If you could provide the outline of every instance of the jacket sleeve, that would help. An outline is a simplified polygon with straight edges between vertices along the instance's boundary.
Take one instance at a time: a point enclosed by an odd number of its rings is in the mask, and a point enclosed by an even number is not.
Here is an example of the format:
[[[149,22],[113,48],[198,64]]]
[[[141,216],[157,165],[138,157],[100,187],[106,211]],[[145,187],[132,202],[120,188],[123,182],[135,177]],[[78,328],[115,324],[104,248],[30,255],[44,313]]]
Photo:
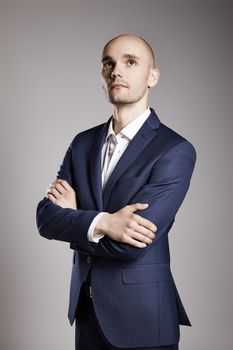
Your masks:
[[[148,183],[134,196],[129,204],[138,203],[148,203],[149,207],[142,211],[134,212],[137,214],[151,221],[157,226],[157,230],[155,238],[152,244],[144,248],[139,248],[126,244],[117,242],[112,240],[107,236],[101,239],[95,249],[95,255],[129,261],[135,260],[145,254],[147,250],[151,248],[159,239],[163,235],[168,233],[173,223],[176,214],[183,201],[189,186],[196,159],[196,153],[194,148],[189,142],[185,140],[174,146],[165,153],[153,167]]]
[[[93,219],[100,212],[93,210],[80,210],[82,209],[75,210],[61,207],[52,203],[51,201],[45,198],[38,203],[36,215],[37,224],[40,235],[48,239],[52,239],[72,243],[76,246],[90,253],[93,253],[93,247],[88,240],[87,235],[88,229]],[[57,177],[66,180],[73,188],[72,167],[72,143],[65,156],[59,171]]]

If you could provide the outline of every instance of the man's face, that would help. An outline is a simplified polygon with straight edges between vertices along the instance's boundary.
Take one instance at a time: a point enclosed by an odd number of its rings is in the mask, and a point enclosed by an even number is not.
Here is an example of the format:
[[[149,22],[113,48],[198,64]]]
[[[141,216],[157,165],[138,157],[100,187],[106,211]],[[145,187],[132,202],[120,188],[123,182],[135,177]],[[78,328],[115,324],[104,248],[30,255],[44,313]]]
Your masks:
[[[125,36],[115,39],[105,46],[102,57],[102,74],[104,85],[104,89],[109,100],[114,105],[121,105],[135,103],[146,97],[147,99],[148,91],[148,86],[153,86],[153,63],[150,55],[143,42],[138,38]]]

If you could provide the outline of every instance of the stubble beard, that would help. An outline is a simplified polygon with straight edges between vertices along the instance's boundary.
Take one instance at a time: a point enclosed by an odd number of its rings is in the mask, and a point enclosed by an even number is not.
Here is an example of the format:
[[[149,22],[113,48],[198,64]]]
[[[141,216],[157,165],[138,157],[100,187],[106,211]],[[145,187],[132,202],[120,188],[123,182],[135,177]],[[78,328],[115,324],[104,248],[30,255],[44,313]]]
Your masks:
[[[108,95],[108,99],[111,104],[120,106],[121,105],[132,104],[140,100],[140,98],[139,96],[135,96],[135,97],[127,95],[115,94],[110,92]]]
[[[111,104],[116,105],[122,105],[134,103],[136,101],[133,99],[127,98],[117,97],[117,98],[113,96],[109,95],[109,98],[108,99]]]
[[[116,106],[120,106],[132,104],[139,102],[143,97],[144,95],[143,93],[139,95],[133,96],[129,96],[129,95],[124,96],[116,95],[109,93],[108,95],[108,99],[110,103]]]

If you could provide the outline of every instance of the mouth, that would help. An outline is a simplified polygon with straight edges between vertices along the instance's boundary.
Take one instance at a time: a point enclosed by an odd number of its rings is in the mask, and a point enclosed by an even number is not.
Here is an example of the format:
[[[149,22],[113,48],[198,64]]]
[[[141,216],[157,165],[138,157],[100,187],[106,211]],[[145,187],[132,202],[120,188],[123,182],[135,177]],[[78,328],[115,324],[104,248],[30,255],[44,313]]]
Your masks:
[[[123,88],[127,88],[127,86],[123,84],[117,83],[110,85],[110,91],[113,89],[119,89],[123,87]]]

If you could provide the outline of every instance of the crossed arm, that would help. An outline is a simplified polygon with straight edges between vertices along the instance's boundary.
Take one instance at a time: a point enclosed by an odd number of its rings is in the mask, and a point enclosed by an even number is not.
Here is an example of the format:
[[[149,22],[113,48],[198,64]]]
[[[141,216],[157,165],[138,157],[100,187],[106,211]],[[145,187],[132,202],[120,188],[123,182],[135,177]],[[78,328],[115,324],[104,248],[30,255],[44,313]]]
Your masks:
[[[135,203],[124,207],[118,211],[112,214],[104,213],[98,220],[94,230],[94,234],[101,234],[106,235],[113,240],[118,242],[125,243],[138,248],[144,248],[149,244],[151,244],[157,230],[156,226],[150,221],[134,213],[136,210],[143,210],[147,208],[149,204]],[[77,210],[77,205],[76,194],[75,192],[68,182],[63,179],[57,179],[52,183],[47,191],[47,198],[53,203],[63,208],[68,208]]]
[[[66,156],[59,177],[64,179],[68,182],[57,180],[55,181],[50,189],[46,199],[42,200],[39,204],[37,212],[38,227],[41,235],[47,238],[61,240],[74,243],[78,247],[94,255],[125,260],[134,260],[145,253],[161,236],[167,233],[172,225],[176,214],[187,192],[194,167],[196,158],[196,154],[192,145],[188,141],[183,141],[168,150],[157,162],[151,170],[151,175],[147,183],[132,199],[130,203],[115,213],[102,215],[95,228],[95,233],[103,233],[106,235],[96,244],[91,244],[87,238],[87,231],[93,219],[100,212],[92,210],[84,210],[80,209],[76,210],[76,203],[79,199],[75,197],[75,192],[67,182],[71,183],[70,179],[71,155],[70,150]],[[147,206],[141,203],[147,203]]]

